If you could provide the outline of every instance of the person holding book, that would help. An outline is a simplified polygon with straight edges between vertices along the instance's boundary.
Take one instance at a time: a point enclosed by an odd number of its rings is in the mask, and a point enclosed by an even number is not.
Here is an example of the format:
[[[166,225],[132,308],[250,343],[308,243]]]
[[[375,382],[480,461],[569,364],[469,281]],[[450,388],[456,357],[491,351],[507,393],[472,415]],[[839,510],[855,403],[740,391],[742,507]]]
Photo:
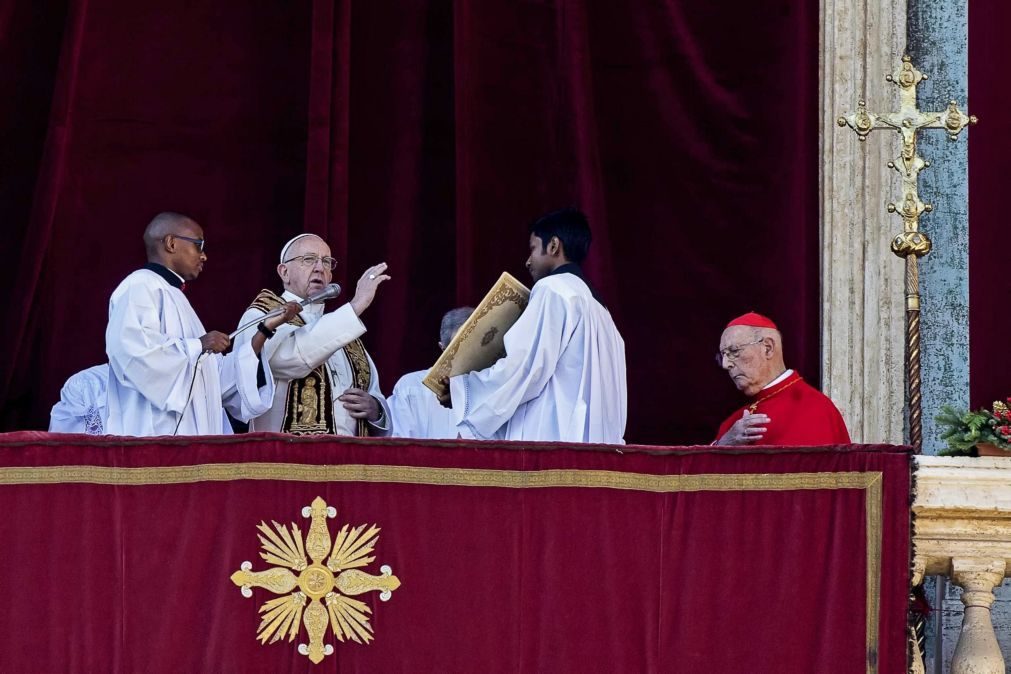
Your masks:
[[[449,378],[449,394],[443,402],[451,407],[460,438],[623,444],[627,414],[627,392],[624,342],[607,308],[602,304],[580,268],[589,250],[592,235],[586,216],[576,209],[568,208],[546,214],[532,223],[529,230],[529,258],[525,264],[534,281],[528,306],[504,336],[505,355],[489,368]]]

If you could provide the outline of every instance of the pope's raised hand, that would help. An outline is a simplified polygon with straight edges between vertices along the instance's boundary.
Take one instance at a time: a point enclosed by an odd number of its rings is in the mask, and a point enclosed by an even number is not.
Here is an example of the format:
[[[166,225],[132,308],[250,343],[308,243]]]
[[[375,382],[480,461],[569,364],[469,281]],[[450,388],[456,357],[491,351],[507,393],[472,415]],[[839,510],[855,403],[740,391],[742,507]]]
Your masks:
[[[350,303],[356,314],[360,316],[370,305],[374,299],[378,286],[385,281],[390,279],[391,277],[385,273],[387,269],[387,263],[381,263],[367,269],[358,282],[356,288],[356,292]]]
[[[761,440],[767,431],[767,425],[771,420],[766,414],[752,414],[746,408],[742,417],[735,422],[721,438],[717,441],[716,445],[739,445],[752,444]]]

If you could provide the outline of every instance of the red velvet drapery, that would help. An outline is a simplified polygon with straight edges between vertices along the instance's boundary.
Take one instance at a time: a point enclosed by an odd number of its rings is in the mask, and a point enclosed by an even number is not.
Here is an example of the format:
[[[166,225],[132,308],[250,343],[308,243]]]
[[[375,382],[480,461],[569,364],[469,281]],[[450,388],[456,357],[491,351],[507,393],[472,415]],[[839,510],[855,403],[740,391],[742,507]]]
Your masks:
[[[906,448],[864,446],[730,451],[710,448],[592,449],[538,445],[309,440],[264,434],[243,437],[127,440],[32,434],[0,435],[0,551],[6,592],[0,618],[5,671],[277,672],[281,671],[624,672],[905,673],[905,622],[909,567],[909,457]],[[387,603],[371,591],[355,597],[369,606],[375,641],[367,646],[325,638],[336,652],[314,667],[295,648],[308,639],[299,624],[294,643],[257,644],[258,607],[279,595],[257,588],[248,600],[228,578],[247,560],[256,572],[279,564],[261,559],[257,524],[274,521],[309,532],[302,509],[319,496],[337,510],[328,527],[334,539],[343,525],[378,525],[380,538],[362,571],[378,576],[384,564],[402,581]]]
[[[710,357],[726,319],[753,308],[775,317],[785,332],[788,361],[811,381],[818,380],[817,76],[818,4],[813,0],[786,3],[658,1],[599,3],[577,0],[515,2],[302,0],[276,3],[79,0],[64,3],[0,0],[0,111],[5,115],[0,208],[9,263],[0,271],[8,299],[0,308],[6,339],[0,358],[2,428],[42,427],[65,377],[102,360],[107,298],[119,279],[143,262],[139,233],[153,213],[167,209],[190,213],[204,225],[210,261],[189,295],[208,329],[229,330],[260,287],[276,286],[275,259],[282,241],[304,228],[326,235],[341,262],[336,275],[350,293],[363,267],[385,259],[394,277],[366,316],[367,341],[388,392],[397,376],[435,361],[438,319],[447,308],[476,301],[504,268],[525,279],[525,223],[542,211],[575,202],[589,213],[596,237],[587,270],[613,312],[627,342],[630,397],[628,439],[642,442],[707,441],[738,397]]]
[[[989,406],[992,401],[1004,399],[1011,394],[1011,365],[1007,355],[1008,337],[1011,333],[1011,312],[1007,308],[1007,297],[1011,287],[1007,270],[1008,246],[1007,241],[1006,168],[1007,158],[1011,153],[1011,138],[1004,127],[1011,104],[1011,92],[999,84],[1011,63],[1011,56],[1006,47],[1006,26],[1011,25],[1011,5],[997,0],[983,0],[974,3],[969,14],[969,110],[982,118],[982,123],[969,131],[969,191],[970,385],[972,407]]]

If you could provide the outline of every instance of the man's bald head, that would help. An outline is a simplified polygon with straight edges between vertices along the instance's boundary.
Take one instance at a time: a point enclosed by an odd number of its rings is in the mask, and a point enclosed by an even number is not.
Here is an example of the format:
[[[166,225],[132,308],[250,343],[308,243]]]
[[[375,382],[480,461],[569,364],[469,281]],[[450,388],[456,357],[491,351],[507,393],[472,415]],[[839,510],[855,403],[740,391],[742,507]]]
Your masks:
[[[745,325],[732,325],[723,332],[720,342],[720,365],[728,372],[738,389],[749,396],[754,396],[764,387],[785,371],[785,366],[782,347],[782,336],[778,329]]]
[[[182,235],[193,237],[194,230],[200,227],[195,221],[187,216],[173,212],[162,212],[155,216],[146,227],[143,237],[149,260],[156,261],[151,259],[152,253],[162,245],[166,235]]]
[[[147,226],[143,236],[148,261],[160,264],[172,270],[187,280],[195,279],[202,270],[203,264],[207,258],[202,249],[204,236],[203,231],[199,224],[190,217],[174,212],[162,212],[155,216]]]

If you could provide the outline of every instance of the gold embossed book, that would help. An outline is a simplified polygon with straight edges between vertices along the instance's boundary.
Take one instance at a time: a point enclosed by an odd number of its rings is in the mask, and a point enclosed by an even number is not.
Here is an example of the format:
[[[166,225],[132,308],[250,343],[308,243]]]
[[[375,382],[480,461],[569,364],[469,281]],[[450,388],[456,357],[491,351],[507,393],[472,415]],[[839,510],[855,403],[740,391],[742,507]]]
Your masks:
[[[503,339],[506,332],[518,319],[528,304],[530,290],[509,273],[503,272],[494,285],[464,324],[463,324],[422,382],[440,397],[448,393],[446,386],[441,383],[441,379],[489,367],[505,354]]]

